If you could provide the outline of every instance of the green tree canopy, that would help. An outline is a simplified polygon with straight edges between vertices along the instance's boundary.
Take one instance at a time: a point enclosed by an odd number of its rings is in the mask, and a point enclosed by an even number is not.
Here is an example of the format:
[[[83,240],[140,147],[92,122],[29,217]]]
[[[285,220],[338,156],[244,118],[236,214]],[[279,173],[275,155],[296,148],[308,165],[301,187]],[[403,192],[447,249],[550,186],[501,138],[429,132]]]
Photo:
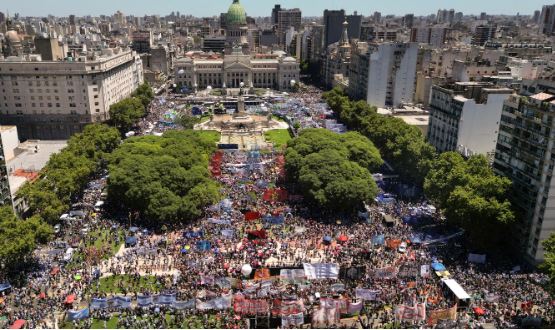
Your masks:
[[[110,157],[108,191],[108,197],[111,202],[133,211],[139,211],[143,219],[165,223],[172,223],[191,220],[201,215],[204,207],[219,200],[219,185],[209,177],[208,162],[210,154],[215,151],[214,141],[206,135],[195,131],[168,131],[161,137],[151,136],[130,138],[117,149],[113,153]]]
[[[433,163],[424,183],[424,189],[426,196],[436,203],[443,210],[448,222],[465,229],[468,238],[473,247],[484,250],[498,249],[505,246],[507,232],[515,218],[509,202],[505,197],[511,184],[509,179],[495,175],[484,156],[474,156],[466,160],[459,154],[455,152],[447,152],[440,155],[437,160]]]
[[[154,98],[154,93],[148,82],[144,82],[143,84],[139,85],[139,86],[136,91],[132,94],[132,96],[140,100],[143,105],[146,109]]]
[[[138,120],[146,115],[145,107],[142,101],[139,98],[133,97],[124,99],[110,106],[109,112],[111,121],[113,125],[119,129],[123,133],[129,131],[135,123]]]
[[[363,101],[352,101],[346,96],[341,88],[337,87],[322,95],[330,107],[349,128],[359,132],[371,140],[380,151],[383,158],[388,161],[402,178],[418,185],[422,183],[436,155],[434,148],[425,141],[424,137],[419,129],[406,123],[400,119],[388,116],[377,114],[376,109]]]
[[[552,293],[555,294],[555,234],[551,234],[549,238],[542,242],[542,245],[544,249],[544,262],[539,267],[548,274],[550,278],[549,288]]]
[[[4,274],[11,270],[18,269],[21,264],[25,262],[35,248],[37,244],[46,242],[52,234],[52,229],[37,216],[31,217],[25,220],[17,218],[10,206],[0,207],[0,265],[3,264],[5,268],[1,270]]]
[[[353,212],[359,208],[363,202],[370,202],[376,195],[378,189],[370,173],[380,167],[383,162],[380,157],[379,152],[367,138],[355,132],[340,135],[324,129],[307,129],[302,131],[299,137],[289,141],[286,151],[286,167],[289,179],[305,197],[317,207],[342,211]]]

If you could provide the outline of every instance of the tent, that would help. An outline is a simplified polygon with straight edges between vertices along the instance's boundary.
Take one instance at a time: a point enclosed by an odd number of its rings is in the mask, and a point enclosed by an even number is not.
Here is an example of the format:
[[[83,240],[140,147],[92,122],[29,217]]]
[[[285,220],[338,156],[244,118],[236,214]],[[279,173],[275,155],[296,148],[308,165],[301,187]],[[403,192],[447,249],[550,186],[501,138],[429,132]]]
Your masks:
[[[73,294],[67,296],[64,302],[66,304],[73,304],[74,300],[75,302],[76,296]]]
[[[431,264],[431,266],[434,271],[438,271],[440,272],[446,270],[445,266],[441,263],[435,262]]]
[[[473,310],[476,315],[480,316],[485,315],[485,311],[482,308],[478,307],[474,307]]]
[[[9,290],[13,287],[10,284],[6,283],[0,283],[0,293],[4,292],[5,291]]]
[[[25,325],[26,321],[22,319],[18,319],[8,328],[13,329],[21,329]]]
[[[132,236],[125,238],[125,246],[128,247],[132,247],[136,245],[137,243],[137,238],[133,236]]]

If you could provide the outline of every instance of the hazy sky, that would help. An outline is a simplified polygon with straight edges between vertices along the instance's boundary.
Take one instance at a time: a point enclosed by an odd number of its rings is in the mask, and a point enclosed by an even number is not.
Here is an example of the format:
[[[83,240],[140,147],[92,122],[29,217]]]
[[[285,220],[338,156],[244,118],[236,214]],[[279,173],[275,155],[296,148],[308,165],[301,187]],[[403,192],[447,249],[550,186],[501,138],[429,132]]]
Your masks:
[[[375,11],[379,11],[383,14],[393,14],[400,15],[408,13],[413,13],[417,15],[425,15],[436,12],[440,8],[453,8],[466,14],[477,14],[484,12],[495,14],[517,14],[528,15],[541,8],[547,2],[540,0],[378,0],[244,0],[240,0],[249,16],[269,16],[274,4],[279,3],[285,8],[301,8],[303,16],[321,16],[324,9],[345,9],[348,13],[355,10],[364,15],[370,15]],[[58,16],[65,16],[72,14],[79,16],[89,15],[112,14],[117,10],[133,15],[156,14],[165,15],[177,10],[182,14],[191,14],[195,16],[213,16],[226,11],[233,0],[7,0],[0,2],[0,11],[14,13],[18,12],[23,16],[44,16],[51,14]]]

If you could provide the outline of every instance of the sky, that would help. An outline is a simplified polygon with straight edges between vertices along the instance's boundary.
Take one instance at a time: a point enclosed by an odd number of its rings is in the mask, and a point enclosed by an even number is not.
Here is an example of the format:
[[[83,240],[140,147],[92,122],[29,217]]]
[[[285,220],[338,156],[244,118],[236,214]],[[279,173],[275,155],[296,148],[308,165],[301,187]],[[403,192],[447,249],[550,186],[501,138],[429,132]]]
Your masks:
[[[477,14],[484,12],[491,14],[512,14],[531,15],[536,10],[540,10],[547,0],[240,0],[249,16],[257,17],[262,16],[270,16],[274,4],[281,4],[283,8],[300,8],[304,16],[322,16],[323,9],[344,9],[349,13],[355,11],[366,16],[370,15],[375,11],[379,11],[384,15],[388,14],[403,15],[409,13],[417,15],[426,15],[437,12],[439,8],[453,8],[466,14]],[[226,12],[233,0],[85,0],[9,0],[0,2],[0,12],[18,13],[22,16],[45,16],[49,14],[57,16],[66,16],[73,14],[80,16],[91,15],[95,16],[103,14],[110,15],[119,10],[128,15],[142,16],[146,14],[159,14],[163,16],[175,11],[185,14],[201,17],[218,15],[222,12]]]

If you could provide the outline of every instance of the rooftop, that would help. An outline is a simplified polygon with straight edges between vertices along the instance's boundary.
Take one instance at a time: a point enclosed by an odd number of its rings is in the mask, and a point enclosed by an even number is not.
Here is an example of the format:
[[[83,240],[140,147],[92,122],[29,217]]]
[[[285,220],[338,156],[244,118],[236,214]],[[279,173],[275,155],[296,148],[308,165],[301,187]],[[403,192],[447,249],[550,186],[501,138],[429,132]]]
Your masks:
[[[52,141],[28,140],[18,146],[19,153],[12,159],[5,163],[9,173],[9,182],[12,195],[14,195],[25,182],[35,176],[33,173],[39,172],[47,163],[51,155],[58,152],[62,149],[67,146],[67,141]]]

